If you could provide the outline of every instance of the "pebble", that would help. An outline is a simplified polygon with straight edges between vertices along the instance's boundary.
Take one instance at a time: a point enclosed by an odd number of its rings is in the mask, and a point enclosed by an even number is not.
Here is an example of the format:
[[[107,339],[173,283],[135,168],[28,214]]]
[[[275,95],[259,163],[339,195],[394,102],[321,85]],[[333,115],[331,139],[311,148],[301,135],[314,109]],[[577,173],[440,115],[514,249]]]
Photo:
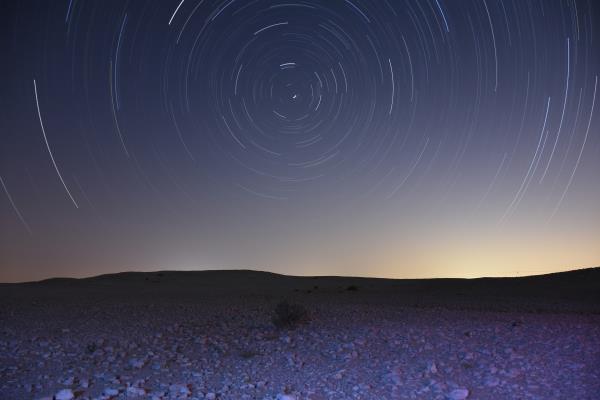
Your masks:
[[[452,400],[461,400],[466,399],[469,395],[469,390],[465,389],[455,389],[449,393],[448,398]]]
[[[70,400],[74,398],[75,397],[73,391],[70,389],[62,389],[54,396],[55,400]]]
[[[119,392],[117,389],[111,388],[106,388],[103,390],[103,394],[110,396],[115,396],[119,394]]]
[[[61,383],[68,386],[74,385],[75,377],[72,376],[67,378]]]
[[[277,400],[296,400],[296,397],[292,395],[286,394],[278,394],[277,396]]]
[[[500,383],[500,379],[494,376],[490,376],[486,378],[485,377],[484,384],[489,387],[494,387],[499,385]]]
[[[183,395],[189,395],[192,393],[191,392],[187,386],[183,384],[174,384],[169,387],[170,392],[173,393]]]
[[[134,368],[141,369],[144,365],[145,364],[144,361],[137,359],[134,358],[129,360],[129,365]]]
[[[142,396],[146,394],[146,393],[145,389],[136,387],[128,387],[127,390],[127,395],[130,396]]]
[[[432,362],[428,364],[427,371],[434,374],[438,372],[437,365],[436,366],[435,362]]]

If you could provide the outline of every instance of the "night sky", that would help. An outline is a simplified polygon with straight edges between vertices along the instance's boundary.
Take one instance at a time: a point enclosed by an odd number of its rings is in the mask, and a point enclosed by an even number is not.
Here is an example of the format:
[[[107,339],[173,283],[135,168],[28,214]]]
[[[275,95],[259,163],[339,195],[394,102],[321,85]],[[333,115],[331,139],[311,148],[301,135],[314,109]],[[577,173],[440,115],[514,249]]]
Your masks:
[[[514,276],[600,265],[600,121],[598,81],[600,74],[600,2],[593,0],[286,0],[156,0],[140,1],[51,0],[3,1],[0,29],[0,100],[0,281],[32,280],[55,276],[85,276],[129,270],[190,269],[257,269],[297,275],[350,275],[404,278],[437,277]]]

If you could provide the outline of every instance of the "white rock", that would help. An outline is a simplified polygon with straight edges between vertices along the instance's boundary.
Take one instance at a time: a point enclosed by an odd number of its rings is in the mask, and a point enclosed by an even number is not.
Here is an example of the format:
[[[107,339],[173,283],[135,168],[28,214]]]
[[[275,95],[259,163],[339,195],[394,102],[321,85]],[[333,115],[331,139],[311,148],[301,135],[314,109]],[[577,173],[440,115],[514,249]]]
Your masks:
[[[119,394],[119,391],[116,389],[111,388],[107,388],[103,390],[103,394],[110,396],[115,396]]]
[[[437,366],[435,362],[432,362],[428,364],[427,371],[434,374],[438,372]]]
[[[402,369],[398,366],[392,369],[392,371],[386,376],[396,385],[400,385],[403,383],[402,374]]]
[[[461,400],[466,399],[469,395],[469,390],[465,389],[456,389],[452,391],[451,391],[448,396],[450,400]]]
[[[296,397],[292,395],[282,394],[278,394],[277,396],[277,400],[296,400]]]
[[[185,395],[189,395],[192,393],[191,392],[187,386],[183,384],[171,384],[169,388],[170,392],[171,392],[175,394]]]
[[[70,389],[62,389],[54,396],[55,400],[70,400],[74,398],[75,397],[73,391]]]
[[[498,386],[500,383],[500,379],[494,376],[489,376],[484,380],[484,384],[489,387],[491,387]]]
[[[71,376],[63,380],[62,384],[69,386],[73,385],[75,380],[75,377]]]
[[[129,360],[129,364],[131,367],[139,369],[143,367],[145,363],[143,362],[145,361],[133,358]]]
[[[145,389],[137,387],[131,387],[127,388],[127,395],[130,396],[144,396],[146,393]]]

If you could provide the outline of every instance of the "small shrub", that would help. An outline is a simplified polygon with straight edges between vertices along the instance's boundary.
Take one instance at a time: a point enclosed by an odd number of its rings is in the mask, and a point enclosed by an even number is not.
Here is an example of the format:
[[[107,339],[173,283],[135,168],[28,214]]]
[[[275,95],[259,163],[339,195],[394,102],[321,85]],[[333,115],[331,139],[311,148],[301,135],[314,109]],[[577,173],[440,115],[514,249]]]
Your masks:
[[[276,305],[272,319],[274,325],[279,328],[292,328],[306,318],[306,311],[304,307],[298,304],[290,304],[286,301],[282,301]]]

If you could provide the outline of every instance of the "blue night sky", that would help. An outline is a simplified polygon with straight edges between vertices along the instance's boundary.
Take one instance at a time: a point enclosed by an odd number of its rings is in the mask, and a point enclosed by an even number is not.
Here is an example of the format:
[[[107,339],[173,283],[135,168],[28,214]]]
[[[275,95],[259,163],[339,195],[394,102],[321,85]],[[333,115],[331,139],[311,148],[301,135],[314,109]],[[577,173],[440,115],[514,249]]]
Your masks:
[[[32,280],[55,276],[85,276],[128,270],[244,268],[300,275],[353,275],[403,278],[436,277],[512,276],[600,265],[600,116],[597,91],[600,72],[600,3],[590,0],[301,0],[159,0],[119,1],[71,0],[12,0],[4,2],[1,27],[0,194],[0,281]]]

